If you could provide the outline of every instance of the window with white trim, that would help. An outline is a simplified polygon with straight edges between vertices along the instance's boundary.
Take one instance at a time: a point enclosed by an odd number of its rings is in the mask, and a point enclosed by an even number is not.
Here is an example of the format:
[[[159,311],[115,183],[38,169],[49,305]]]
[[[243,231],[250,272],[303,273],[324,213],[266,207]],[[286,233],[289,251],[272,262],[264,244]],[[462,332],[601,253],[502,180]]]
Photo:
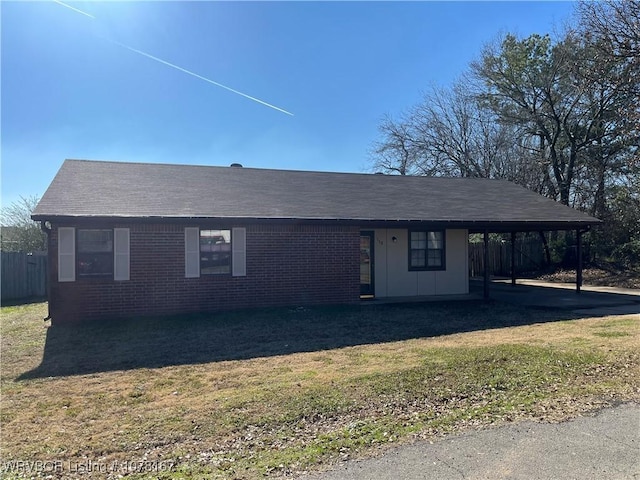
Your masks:
[[[202,229],[199,234],[200,244],[200,272],[203,275],[216,274],[227,274],[231,273],[231,230],[208,230]]]
[[[78,277],[109,277],[113,276],[114,270],[114,252],[113,229],[77,229],[76,252],[76,272]]]
[[[409,270],[445,270],[445,236],[444,231],[411,231],[409,234]]]

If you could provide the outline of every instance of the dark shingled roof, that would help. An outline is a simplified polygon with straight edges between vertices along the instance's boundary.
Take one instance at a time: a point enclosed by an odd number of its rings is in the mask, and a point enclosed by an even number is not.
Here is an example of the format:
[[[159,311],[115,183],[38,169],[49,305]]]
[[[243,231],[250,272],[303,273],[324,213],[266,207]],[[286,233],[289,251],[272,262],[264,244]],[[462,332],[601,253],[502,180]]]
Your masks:
[[[61,217],[143,218],[148,219],[170,218],[268,219],[342,222],[365,225],[419,222],[433,222],[470,228],[515,229],[558,229],[581,228],[600,221],[583,213],[555,202],[507,181],[469,178],[416,177],[387,175],[296,171],[244,168],[74,160],[66,160],[32,215],[35,220],[54,220]]]

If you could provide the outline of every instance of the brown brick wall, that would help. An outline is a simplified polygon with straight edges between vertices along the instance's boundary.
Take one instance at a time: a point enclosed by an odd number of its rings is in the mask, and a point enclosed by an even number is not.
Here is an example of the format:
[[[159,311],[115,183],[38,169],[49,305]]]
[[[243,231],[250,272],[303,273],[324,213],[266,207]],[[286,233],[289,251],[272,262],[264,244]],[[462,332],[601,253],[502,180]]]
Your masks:
[[[52,230],[50,236],[50,313],[54,324],[91,319],[145,315],[157,315],[256,307],[356,303],[359,299],[359,230],[355,227],[312,226],[298,225],[234,225],[247,228],[247,276],[234,278],[230,275],[203,275],[199,278],[185,278],[184,253],[184,225],[172,224],[99,225],[103,228],[130,227],[130,281],[116,281],[109,279],[89,279],[77,278],[75,282],[57,282],[57,225]],[[215,225],[202,224],[201,228],[221,228]]]

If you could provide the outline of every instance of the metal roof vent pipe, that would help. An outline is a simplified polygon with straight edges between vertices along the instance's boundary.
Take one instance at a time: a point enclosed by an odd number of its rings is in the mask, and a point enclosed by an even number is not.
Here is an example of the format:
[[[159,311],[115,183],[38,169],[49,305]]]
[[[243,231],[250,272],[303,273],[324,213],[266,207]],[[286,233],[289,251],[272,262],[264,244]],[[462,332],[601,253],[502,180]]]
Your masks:
[[[242,168],[243,166],[242,164],[238,163],[232,163],[231,162],[230,167],[238,168]]]

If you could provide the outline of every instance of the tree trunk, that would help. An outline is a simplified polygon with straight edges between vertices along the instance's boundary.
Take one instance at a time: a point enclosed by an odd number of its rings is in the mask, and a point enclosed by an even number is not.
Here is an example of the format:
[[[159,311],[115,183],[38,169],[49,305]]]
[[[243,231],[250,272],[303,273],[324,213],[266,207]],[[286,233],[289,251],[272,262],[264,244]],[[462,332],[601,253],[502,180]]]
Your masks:
[[[539,231],[539,235],[541,239],[543,246],[545,257],[546,265],[549,266],[551,265],[551,258],[549,246],[545,235],[543,231]]]

